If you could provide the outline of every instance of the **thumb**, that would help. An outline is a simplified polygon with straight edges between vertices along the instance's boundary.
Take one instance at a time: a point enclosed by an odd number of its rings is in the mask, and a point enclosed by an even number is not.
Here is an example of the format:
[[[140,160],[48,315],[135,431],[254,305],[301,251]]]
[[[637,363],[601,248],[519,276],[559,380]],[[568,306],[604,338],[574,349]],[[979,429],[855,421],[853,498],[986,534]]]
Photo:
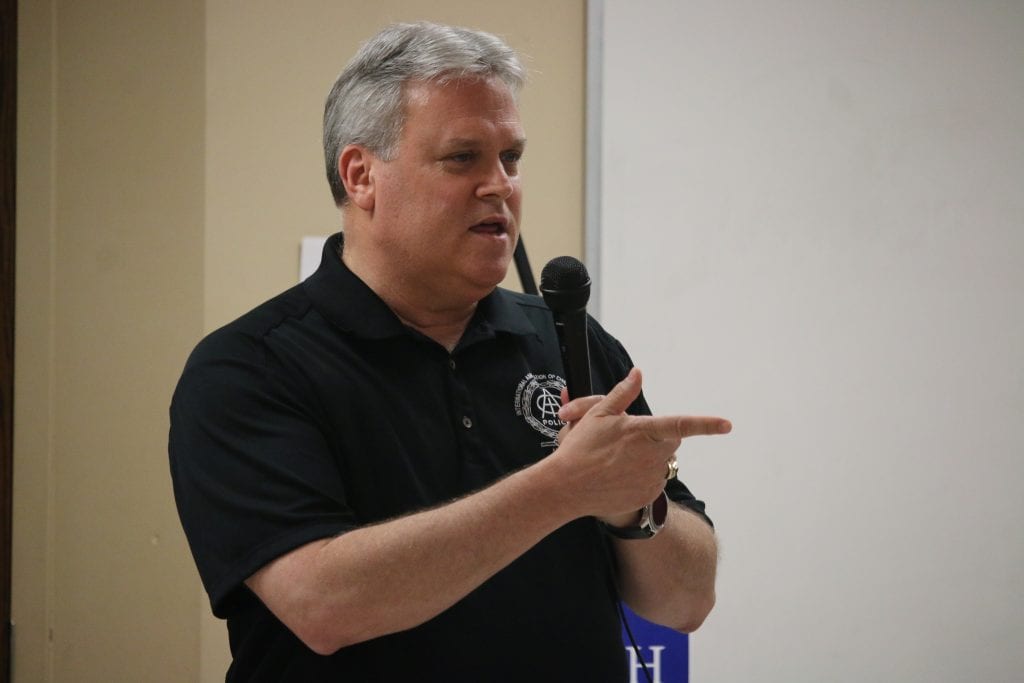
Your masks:
[[[642,387],[642,374],[638,368],[632,368],[625,378],[617,384],[593,410],[599,415],[618,415],[623,413],[640,395]]]

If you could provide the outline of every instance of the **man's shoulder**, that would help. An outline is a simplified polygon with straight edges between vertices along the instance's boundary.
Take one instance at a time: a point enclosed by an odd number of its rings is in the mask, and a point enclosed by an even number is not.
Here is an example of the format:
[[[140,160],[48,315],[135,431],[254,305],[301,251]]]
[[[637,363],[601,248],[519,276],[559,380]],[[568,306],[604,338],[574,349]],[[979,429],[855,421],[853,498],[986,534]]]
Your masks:
[[[265,301],[232,321],[225,324],[206,335],[196,346],[189,359],[189,364],[225,357],[239,358],[258,351],[262,346],[265,338],[285,323],[291,321],[300,321],[309,311],[312,305],[303,285],[299,284]]]

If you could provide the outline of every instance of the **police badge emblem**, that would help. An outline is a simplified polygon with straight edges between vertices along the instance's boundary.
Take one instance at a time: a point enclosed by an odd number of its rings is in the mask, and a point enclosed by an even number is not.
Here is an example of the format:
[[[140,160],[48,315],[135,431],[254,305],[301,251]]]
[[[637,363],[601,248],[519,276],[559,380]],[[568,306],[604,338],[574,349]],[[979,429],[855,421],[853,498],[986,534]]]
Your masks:
[[[564,424],[558,417],[558,412],[561,406],[561,391],[567,385],[563,377],[553,374],[544,374],[536,375],[529,373],[518,384],[515,395],[515,414],[522,417],[531,427],[550,440],[540,443],[545,447],[557,447],[557,434]]]

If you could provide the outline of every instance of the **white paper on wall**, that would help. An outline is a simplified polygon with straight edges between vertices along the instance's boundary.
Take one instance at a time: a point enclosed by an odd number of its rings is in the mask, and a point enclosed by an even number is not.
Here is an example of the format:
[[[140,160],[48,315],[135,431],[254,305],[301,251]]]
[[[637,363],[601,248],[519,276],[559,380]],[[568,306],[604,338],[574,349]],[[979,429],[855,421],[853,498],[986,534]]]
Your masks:
[[[300,245],[300,255],[299,282],[303,281],[316,270],[320,263],[323,248],[328,236],[307,236],[302,238]]]

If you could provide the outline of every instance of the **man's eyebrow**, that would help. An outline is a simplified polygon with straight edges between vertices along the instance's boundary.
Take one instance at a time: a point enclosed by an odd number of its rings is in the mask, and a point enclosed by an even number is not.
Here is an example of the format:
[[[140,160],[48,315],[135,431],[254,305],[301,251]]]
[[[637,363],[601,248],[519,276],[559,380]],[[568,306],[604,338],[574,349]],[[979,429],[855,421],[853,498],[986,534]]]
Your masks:
[[[443,146],[447,148],[456,148],[475,147],[480,146],[481,140],[477,138],[452,138],[444,141]],[[525,137],[515,139],[508,148],[521,150],[525,148],[527,141]]]

